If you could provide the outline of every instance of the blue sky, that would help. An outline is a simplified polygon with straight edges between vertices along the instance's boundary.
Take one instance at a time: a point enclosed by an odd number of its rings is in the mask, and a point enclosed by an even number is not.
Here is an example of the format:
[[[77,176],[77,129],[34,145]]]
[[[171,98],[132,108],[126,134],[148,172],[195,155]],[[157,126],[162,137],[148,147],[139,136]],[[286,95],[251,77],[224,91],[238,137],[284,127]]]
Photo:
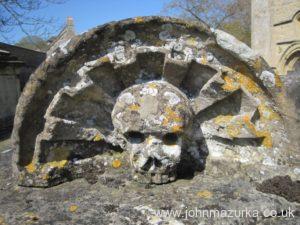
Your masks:
[[[100,25],[110,21],[119,20],[131,17],[141,16],[156,15],[160,15],[164,5],[169,0],[68,0],[66,3],[57,5],[51,5],[44,9],[38,11],[36,15],[42,15],[46,17],[54,17],[57,19],[58,23],[62,25],[65,21],[67,16],[72,16],[74,19],[76,32],[81,33],[85,31],[98,25]],[[16,30],[13,38],[15,42],[24,36],[24,34]]]

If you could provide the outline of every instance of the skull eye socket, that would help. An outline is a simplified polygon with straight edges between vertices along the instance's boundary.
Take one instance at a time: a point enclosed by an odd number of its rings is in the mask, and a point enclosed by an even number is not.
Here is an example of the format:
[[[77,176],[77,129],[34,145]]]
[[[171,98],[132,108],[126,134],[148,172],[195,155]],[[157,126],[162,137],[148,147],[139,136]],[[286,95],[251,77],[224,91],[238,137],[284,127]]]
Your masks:
[[[129,131],[131,132],[127,132],[125,135],[125,136],[130,143],[137,144],[141,143],[145,141],[145,135],[142,133],[134,131]]]
[[[174,133],[167,133],[169,134],[165,134],[163,137],[163,140],[164,144],[169,145],[174,145],[176,144],[178,139],[178,135]]]

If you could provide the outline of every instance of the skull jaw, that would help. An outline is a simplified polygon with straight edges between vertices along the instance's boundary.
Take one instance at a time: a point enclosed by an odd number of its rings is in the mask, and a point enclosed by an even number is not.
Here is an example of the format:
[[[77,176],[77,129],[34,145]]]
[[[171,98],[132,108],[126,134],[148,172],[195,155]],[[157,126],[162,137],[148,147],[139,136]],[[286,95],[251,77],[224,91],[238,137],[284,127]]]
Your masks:
[[[147,172],[143,173],[141,172],[137,172],[135,169],[133,172],[133,179],[138,182],[144,184],[164,184],[175,181],[177,177],[177,173],[176,170],[173,170],[166,173],[149,173]]]

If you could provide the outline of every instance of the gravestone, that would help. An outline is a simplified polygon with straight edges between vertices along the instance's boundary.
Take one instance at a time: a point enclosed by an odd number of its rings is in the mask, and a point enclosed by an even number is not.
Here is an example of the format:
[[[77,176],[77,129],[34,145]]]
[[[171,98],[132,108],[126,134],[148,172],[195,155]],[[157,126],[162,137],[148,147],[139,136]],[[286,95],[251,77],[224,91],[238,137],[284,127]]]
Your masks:
[[[228,165],[242,165],[248,173],[259,172],[263,166],[269,171],[293,162],[295,156],[289,148],[283,120],[274,100],[274,95],[280,91],[280,80],[260,57],[254,54],[250,48],[223,31],[211,29],[204,24],[183,21],[176,19],[156,17],[139,17],[97,27],[62,43],[44,62],[31,77],[19,101],[16,113],[13,135],[14,155],[14,171],[20,185],[27,186],[48,187],[78,178],[85,178],[92,182],[108,174],[146,184],[161,184],[192,177],[202,171],[225,174],[230,170]],[[291,169],[286,172],[295,176]],[[241,170],[237,166],[233,171]],[[266,178],[271,174],[265,173]]]

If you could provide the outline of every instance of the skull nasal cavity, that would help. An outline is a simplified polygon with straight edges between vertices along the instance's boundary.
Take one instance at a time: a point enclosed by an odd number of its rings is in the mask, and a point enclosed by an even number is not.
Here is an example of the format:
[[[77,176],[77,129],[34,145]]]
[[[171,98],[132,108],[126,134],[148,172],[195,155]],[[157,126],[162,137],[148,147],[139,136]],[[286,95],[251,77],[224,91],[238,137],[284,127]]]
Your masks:
[[[145,138],[145,135],[142,133],[134,131],[129,131],[131,132],[127,132],[125,135],[125,136],[130,143],[136,144],[144,142]]]

